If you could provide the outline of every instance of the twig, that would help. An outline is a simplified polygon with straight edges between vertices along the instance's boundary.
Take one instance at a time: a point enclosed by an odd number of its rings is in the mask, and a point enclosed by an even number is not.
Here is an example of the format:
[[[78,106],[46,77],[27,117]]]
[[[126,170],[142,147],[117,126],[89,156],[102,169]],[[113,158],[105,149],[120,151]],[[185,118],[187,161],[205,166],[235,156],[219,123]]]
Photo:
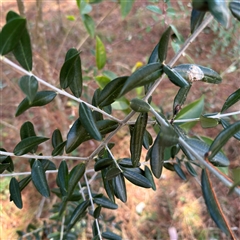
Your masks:
[[[64,230],[65,214],[64,216],[63,214],[61,225],[60,238],[60,240],[63,240]]]

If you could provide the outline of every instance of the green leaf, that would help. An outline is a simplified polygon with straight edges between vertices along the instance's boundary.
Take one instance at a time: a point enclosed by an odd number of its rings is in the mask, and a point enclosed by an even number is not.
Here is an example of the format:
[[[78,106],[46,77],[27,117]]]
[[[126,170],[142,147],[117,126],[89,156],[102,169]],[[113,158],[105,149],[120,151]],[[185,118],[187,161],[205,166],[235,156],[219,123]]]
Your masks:
[[[32,177],[32,181],[34,185],[40,194],[45,197],[50,197],[50,192],[46,177],[44,169],[42,164],[39,160],[35,160],[32,167],[31,175]]]
[[[94,170],[97,171],[104,169],[108,167],[113,163],[113,159],[111,158],[101,158],[103,159],[98,159],[94,166]]]
[[[119,77],[107,83],[104,87],[100,93],[98,100],[98,104],[100,108],[107,106],[113,103],[117,98],[123,86],[128,78],[128,76],[122,76],[124,77]]]
[[[151,134],[145,129],[144,134],[143,141],[143,145],[145,149],[150,149],[148,148],[152,145],[153,141]]]
[[[66,196],[68,192],[68,184],[69,178],[68,171],[68,167],[66,163],[66,161],[62,161],[59,167],[57,177],[57,183],[60,189],[61,194],[62,196]]]
[[[125,180],[122,173],[120,173],[120,174],[113,178],[113,184],[114,192],[115,196],[121,200],[121,201],[125,203],[127,200],[127,194],[126,189]]]
[[[228,97],[223,106],[221,110],[221,113],[225,111],[233,105],[240,100],[240,88],[234,92]]]
[[[211,145],[209,149],[209,159],[212,159],[221,149],[226,143],[229,139],[231,137],[235,134],[240,131],[240,121],[238,121],[224,129],[225,130],[222,130],[214,140]]]
[[[39,91],[41,92],[37,92],[34,99],[30,105],[28,98],[27,97],[23,99],[21,103],[19,104],[15,114],[16,117],[20,115],[25,111],[32,107],[41,106],[43,106],[49,103],[56,97],[57,93],[53,91]]]
[[[148,63],[148,64],[158,62],[158,56],[159,42],[154,48],[149,58]]]
[[[95,25],[94,21],[91,16],[87,15],[89,14],[86,14],[82,15],[83,22],[86,29],[90,36],[93,38],[95,34]]]
[[[25,26],[20,39],[16,46],[14,47],[13,52],[14,55],[17,60],[23,68],[29,71],[33,70],[32,69],[32,53],[30,36],[26,27],[27,26]],[[13,11],[9,11],[6,18],[8,22],[13,19],[17,18],[21,18],[21,16],[14,12]]]
[[[188,162],[184,161],[185,166],[188,172],[194,177],[198,176],[197,175],[196,171],[195,170],[191,164],[190,161],[186,161]]]
[[[33,124],[30,122],[28,121],[24,123],[23,124],[20,129],[20,134],[21,140],[22,140],[29,137],[36,136],[36,135]]]
[[[210,145],[200,140],[192,138],[190,138],[185,140],[200,156],[204,158],[206,153],[210,150],[209,149]],[[228,158],[221,152],[219,152],[211,159],[209,159],[212,164],[216,166],[223,166],[221,167],[229,166],[229,162]],[[197,158],[193,157],[189,152],[189,155],[191,160],[195,160]],[[185,150],[180,146],[183,151]]]
[[[19,142],[16,146],[13,151],[16,156],[24,155],[25,154],[29,152],[37,146],[42,143],[48,140],[49,138],[34,136],[30,136],[32,137],[25,138]]]
[[[64,147],[65,147],[67,141],[65,141],[61,143],[55,148],[54,149],[52,152],[52,156],[55,156],[62,155],[64,151]]]
[[[60,71],[60,84],[63,89],[67,88],[73,81],[75,78],[75,83],[71,86],[74,86],[79,80],[82,81],[81,76],[81,72],[79,68],[81,68],[81,63],[78,50],[74,48],[70,48],[72,49],[69,49],[65,57],[65,61]]]
[[[133,89],[138,87],[143,86],[150,83],[155,81],[157,79],[162,75],[162,65],[159,63],[151,63],[138,69],[128,78],[123,87],[118,97],[122,96],[123,95]]]
[[[217,119],[212,118],[205,115],[201,115],[200,118],[200,122],[202,127],[205,128],[211,128],[217,126],[219,122],[219,120]]]
[[[96,204],[105,208],[112,209],[117,209],[118,207],[119,206],[107,198],[103,196],[100,197],[97,197],[93,198],[93,202]]]
[[[100,215],[102,208],[103,207],[99,206],[95,208],[93,215],[95,219],[97,219],[101,216]]]
[[[70,153],[71,152],[75,149],[83,142],[91,139],[92,138],[88,132],[86,130],[81,123],[82,122],[78,119],[77,119],[69,131],[67,137],[67,141],[65,151],[66,149],[66,153]],[[101,120],[96,122],[96,125],[101,134],[104,135],[114,130],[118,127],[118,123],[114,121],[106,119],[107,120]]]
[[[1,163],[0,166],[0,174],[4,172],[4,171],[10,167],[10,163]]]
[[[230,18],[228,9],[226,5],[225,1],[219,0],[208,0],[208,4],[209,10],[216,20],[225,27],[227,28],[229,25],[229,18]]]
[[[197,9],[193,9],[191,13],[191,33],[192,33],[199,27],[202,22],[205,15],[205,12],[196,10]]]
[[[97,83],[101,89],[105,88],[105,86],[111,82],[111,79],[108,77],[103,75],[103,77],[101,74],[100,76],[96,76],[95,79]]]
[[[52,144],[53,148],[55,148],[60,144],[63,142],[62,135],[59,129],[55,129],[52,135]]]
[[[113,186],[113,182],[112,180],[108,181],[106,179],[106,177],[105,177],[108,170],[107,169],[103,169],[102,171],[101,169],[101,174],[104,186],[104,188],[108,196],[112,202],[115,202],[114,191]]]
[[[147,113],[140,113],[135,123],[132,134],[131,133],[130,144],[131,159],[133,167],[137,167],[139,163],[141,157],[143,140],[145,130],[147,125],[148,115]]]
[[[120,174],[121,172],[122,171],[118,168],[116,167],[112,167],[114,168],[111,168],[106,172],[105,177],[106,180],[110,180],[114,178]]]
[[[220,121],[224,129],[228,128],[230,125],[230,124],[227,120],[223,119],[220,120]],[[232,136],[238,140],[240,140],[240,131],[239,131]]]
[[[122,240],[122,238],[118,235],[110,231],[106,231],[102,233],[102,237],[106,238],[104,239],[115,240]]]
[[[239,21],[240,21],[240,4],[238,0],[232,0],[229,4],[229,8],[233,16]]]
[[[85,172],[85,164],[83,163],[79,163],[81,164],[76,165],[71,171],[69,175],[68,188],[68,192],[67,194],[68,198],[71,197],[72,193],[73,193],[74,189],[84,174]]]
[[[15,18],[9,21],[4,25],[0,34],[0,53],[1,55],[5,55],[13,50],[16,46],[20,40],[23,33],[26,28],[26,19],[20,18]]]
[[[101,141],[102,139],[101,133],[99,131],[97,127],[94,119],[92,113],[91,109],[83,102],[81,103],[80,104],[80,110],[79,108],[80,115],[79,117],[81,122],[83,126],[87,131],[90,135],[90,136],[96,140]]]
[[[121,16],[124,18],[128,15],[132,8],[134,1],[135,0],[120,0]]]
[[[151,184],[152,189],[155,191],[156,191],[156,186],[154,181],[153,176],[151,171],[147,165],[145,165],[145,167],[144,176],[148,179]]]
[[[132,99],[130,102],[130,106],[134,111],[142,113],[146,113],[151,110],[149,109],[151,108],[150,105],[146,102],[140,99],[136,98]]]
[[[14,177],[12,178],[11,179],[9,188],[10,192],[10,199],[13,200],[14,204],[20,209],[22,209],[23,205],[21,196],[21,192],[20,190],[18,181]]]
[[[168,49],[168,45],[171,34],[172,29],[170,25],[164,32],[161,37],[159,42],[158,53],[158,57],[161,63],[162,63],[166,60]]]
[[[91,12],[92,10],[92,6],[91,5],[86,2],[88,1],[80,0],[79,2],[79,6],[80,14],[82,15],[83,14],[87,14]]]
[[[8,172],[12,172],[14,171],[14,167],[13,162],[11,157],[9,156],[0,155],[0,164],[1,162],[0,166],[1,166],[0,174],[1,173],[5,170],[10,171]],[[0,148],[0,151],[6,152],[7,151],[3,148]],[[1,164],[4,165],[2,167]],[[8,165],[5,165],[6,164]]]
[[[21,192],[28,184],[29,184],[32,179],[32,176],[30,175],[24,178],[19,181],[19,186]]]
[[[162,15],[162,11],[161,10],[158,6],[154,5],[148,5],[146,8],[151,11],[158,14]]]
[[[124,177],[129,180],[129,181],[135,185],[145,188],[152,188],[152,185],[150,181],[144,176],[133,170],[129,169],[125,169],[123,172]]]
[[[78,221],[86,215],[86,211],[89,205],[90,205],[90,201],[88,200],[86,200],[84,201],[77,206],[76,209],[74,209],[73,213],[70,218],[69,223],[68,223],[66,231],[69,232],[72,228],[77,222]]]
[[[38,88],[38,82],[34,76],[30,76],[26,75],[22,77],[21,77],[19,81],[19,86],[23,92],[27,97],[29,101],[30,105],[32,103],[36,95]]]
[[[177,174],[182,180],[186,181],[187,179],[185,174],[181,168],[179,164],[173,164],[174,169]]]
[[[206,169],[203,169],[202,171],[201,180],[203,196],[209,213],[211,217],[219,228],[228,235],[231,235],[231,233],[227,223],[225,217],[222,212],[220,205],[216,196],[213,189],[211,182],[209,178],[209,174]]]
[[[97,35],[96,37],[96,64],[99,70],[103,68],[106,62],[106,52],[105,47],[103,43],[99,37]]]
[[[123,158],[118,160],[118,164],[123,167],[132,168],[133,168],[132,161],[130,158]],[[137,166],[138,168],[140,166],[140,162]]]

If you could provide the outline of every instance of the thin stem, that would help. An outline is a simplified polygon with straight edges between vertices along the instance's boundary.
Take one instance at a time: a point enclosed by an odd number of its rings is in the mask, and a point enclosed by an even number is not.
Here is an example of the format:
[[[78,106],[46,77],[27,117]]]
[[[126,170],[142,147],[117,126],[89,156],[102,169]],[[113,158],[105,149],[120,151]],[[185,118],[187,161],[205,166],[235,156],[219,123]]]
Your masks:
[[[122,170],[118,164],[115,158],[110,150],[107,145],[105,146],[107,150],[114,162],[117,168],[122,172]]]
[[[179,143],[191,153],[197,160],[198,161],[211,172],[223,183],[228,187],[232,187],[232,182],[231,182],[223,176],[218,173],[218,171],[209,164],[197,153],[195,151],[192,147],[188,145],[182,137],[179,137]],[[238,188],[234,188],[234,190],[240,197],[240,189]]]
[[[33,234],[38,232],[44,229],[43,227],[36,229],[32,231],[21,236],[21,238],[23,238],[33,235]]]
[[[86,186],[88,190],[89,198],[91,204],[92,210],[94,213],[95,207],[93,201],[93,200],[90,187],[86,174],[85,172],[84,177],[86,184]],[[96,225],[98,233],[99,239],[102,240],[101,232],[100,229],[99,224],[97,220],[98,219],[95,219],[96,223]]]
[[[65,96],[75,101],[80,103],[85,102],[86,105],[92,109],[104,115],[105,116],[118,122],[120,122],[120,120],[100,109],[78,98],[67,92],[56,87],[42,79],[36,76],[31,72],[26,71],[26,70],[14,63],[8,59],[4,57],[1,57],[0,60],[7,64],[11,66],[16,70],[22,74],[24,74],[30,76],[34,76],[38,82],[42,83],[44,85],[60,94]]]
[[[63,240],[64,230],[65,214],[64,216],[63,214],[61,225],[60,238],[60,240]]]

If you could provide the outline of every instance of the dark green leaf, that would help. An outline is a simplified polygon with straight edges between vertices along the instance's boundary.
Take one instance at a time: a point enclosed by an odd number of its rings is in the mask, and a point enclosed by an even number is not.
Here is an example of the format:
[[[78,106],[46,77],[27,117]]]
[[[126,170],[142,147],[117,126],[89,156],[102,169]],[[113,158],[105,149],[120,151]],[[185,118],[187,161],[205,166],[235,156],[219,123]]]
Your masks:
[[[162,35],[159,42],[158,53],[158,57],[161,63],[162,63],[166,60],[168,48],[168,45],[171,34],[172,29],[171,26],[169,26]]]
[[[228,97],[223,106],[221,110],[221,113],[225,111],[233,105],[240,100],[240,88],[234,92]]]
[[[93,198],[93,202],[100,206],[105,207],[103,208],[113,209],[117,209],[118,207],[119,206],[107,198],[103,196],[99,197],[97,197]]]
[[[19,181],[19,186],[21,192],[28,184],[29,184],[32,179],[32,176],[30,175],[24,178]]]
[[[209,174],[206,169],[203,169],[202,171],[201,180],[203,196],[209,213],[210,213],[210,215],[218,227],[224,232],[228,235],[230,235],[229,228],[221,209],[220,205],[213,189],[211,182],[209,178]]]
[[[28,75],[21,77],[19,80],[19,86],[23,92],[27,97],[29,101],[30,105],[32,103],[37,93],[38,87],[38,83],[37,79],[33,76],[29,76]]]
[[[214,140],[211,145],[209,149],[209,159],[215,158],[214,157],[221,149],[226,143],[229,139],[231,137],[235,134],[240,131],[240,121],[238,121],[224,129],[225,130],[222,130]]]
[[[9,189],[10,191],[10,199],[13,200],[14,204],[20,209],[22,209],[23,205],[22,203],[21,192],[20,190],[18,181],[17,181],[15,177],[11,178]]]
[[[193,9],[191,13],[191,33],[192,33],[199,27],[202,22],[205,15],[205,12],[196,10],[197,9]]]
[[[133,168],[132,161],[130,158],[123,158],[118,160],[118,164],[124,167],[131,168]],[[140,162],[137,166],[138,168],[140,166]]]
[[[1,166],[0,164],[1,168],[0,173],[1,173],[5,170],[10,171],[8,172],[12,172],[14,171],[14,167],[13,162],[11,157],[9,156],[0,155],[0,163],[5,166]],[[6,150],[2,148],[0,148],[0,151],[6,152]],[[8,167],[5,165],[6,163],[8,166]],[[6,167],[8,168],[5,168]]]
[[[226,120],[225,119],[221,119],[220,121],[224,129],[228,128],[231,124]],[[238,140],[240,140],[240,131],[239,131],[232,136]]]
[[[130,144],[131,158],[133,167],[137,167],[139,163],[141,157],[143,140],[145,130],[147,125],[148,115],[147,113],[140,113],[135,123],[132,134],[131,135]]]
[[[117,98],[119,94],[122,89],[123,86],[128,78],[128,76],[122,76],[124,77],[119,77],[111,81],[104,87],[100,93],[98,101],[98,106],[102,108],[102,107],[107,106],[113,103]]]
[[[97,171],[104,169],[108,167],[113,163],[113,159],[111,158],[101,158],[103,159],[98,159],[94,166],[94,170]]]
[[[100,206],[99,206],[95,208],[93,215],[95,219],[99,218],[100,216],[101,211],[102,207]]]
[[[148,179],[151,184],[152,189],[155,191],[156,190],[156,186],[154,181],[153,176],[151,171],[147,165],[145,165],[145,167],[144,176]]]
[[[229,8],[233,16],[239,21],[240,21],[240,2],[237,0],[232,0],[229,4]]]
[[[106,231],[102,233],[102,237],[106,238],[104,239],[115,240],[122,240],[122,238],[118,235],[114,233],[109,231]]]
[[[42,164],[39,160],[35,160],[33,164],[31,173],[32,179],[32,181],[34,185],[40,194],[45,197],[49,197],[50,196],[50,192],[46,177],[44,169]]]
[[[103,68],[106,62],[106,52],[105,47],[103,43],[99,37],[97,35],[96,37],[96,64],[99,70]]]
[[[123,172],[124,177],[130,181],[132,183],[138,186],[145,188],[151,188],[152,186],[151,182],[144,176],[140,174],[137,172],[131,170],[125,169]]]
[[[149,109],[151,108],[149,104],[146,102],[142,100],[137,98],[133,98],[130,102],[130,106],[134,111],[144,113],[146,113],[151,110]]]
[[[151,63],[138,69],[128,78],[123,87],[118,97],[122,96],[123,95],[133,89],[138,87],[143,86],[150,83],[155,81],[157,79],[162,75],[162,65],[159,63]]]
[[[87,15],[89,14],[86,14],[82,15],[84,25],[87,31],[92,38],[94,37],[95,31],[95,25],[94,21],[91,16]]]
[[[60,189],[61,194],[62,196],[66,196],[68,191],[68,184],[69,178],[68,171],[68,167],[66,163],[66,161],[62,161],[59,167],[57,177],[57,183]]]
[[[78,205],[76,209],[74,210],[72,215],[71,215],[69,223],[68,223],[66,231],[69,232],[72,228],[77,222],[79,220],[86,215],[86,211],[89,205],[90,205],[90,201],[89,200],[85,200],[87,201],[84,201]]]
[[[55,164],[51,161],[47,159],[41,159],[40,162],[42,163],[44,170],[44,171],[51,170],[56,170],[56,168]]]
[[[127,0],[129,1],[124,0],[120,0],[121,16],[124,18],[128,15],[132,8],[134,1],[135,0]]]
[[[20,18],[15,18],[9,21],[4,25],[0,34],[0,53],[1,55],[5,55],[14,49],[20,40],[23,33],[26,28],[26,19]]]
[[[63,89],[67,88],[73,81],[76,76],[76,82],[79,81],[79,72],[79,67],[81,68],[81,65],[79,66],[80,60],[79,53],[76,48],[72,48],[70,49],[69,49],[65,57],[65,61],[62,67],[61,66],[60,77],[60,84]],[[74,83],[73,87],[75,85]]]
[[[154,48],[149,58],[148,63],[148,64],[158,62],[158,56],[159,42]]]
[[[85,172],[85,164],[83,163],[79,163],[81,164],[76,165],[71,171],[69,175],[68,188],[68,192],[67,194],[68,198],[71,197],[72,193],[73,193],[74,189],[82,177]]]
[[[174,169],[176,173],[177,173],[180,178],[186,181],[187,180],[186,177],[185,173],[184,173],[179,164],[173,164]]]
[[[65,141],[61,143],[55,148],[54,149],[52,152],[52,156],[55,156],[62,155],[64,151],[64,147],[65,147],[67,141]]]
[[[42,143],[48,140],[49,138],[34,136],[23,139],[19,142],[14,149],[14,151],[13,151],[16,156],[19,156],[25,154],[29,152],[37,146]]]
[[[127,200],[127,194],[126,189],[125,180],[122,173],[120,173],[120,174],[113,178],[113,184],[114,192],[115,196],[121,200],[122,202],[126,202]]]
[[[29,121],[25,122],[21,127],[20,130],[20,134],[21,140],[22,140],[29,137],[36,136],[36,135],[33,124],[30,122]]]
[[[0,174],[4,172],[4,171],[10,167],[10,163],[1,163],[0,166]]]
[[[143,145],[145,149],[150,149],[148,148],[152,145],[153,141],[151,134],[145,129],[144,134],[143,141]]]
[[[59,129],[55,129],[52,135],[52,144],[53,148],[56,148],[59,144],[63,142],[62,135]]]
[[[119,168],[115,167],[111,168],[107,171],[107,172],[105,176],[105,178],[106,180],[110,180],[117,176],[121,173],[121,170]]]
[[[195,170],[189,161],[184,161],[185,166],[188,172],[194,177],[198,176],[197,175],[196,171]]]
[[[92,113],[91,109],[83,102],[81,103],[80,104],[79,112],[80,116],[79,117],[81,122],[83,126],[87,131],[90,135],[91,137],[99,141],[103,138],[102,137],[100,131],[98,129],[94,119]]]
[[[114,193],[113,185],[112,182],[113,182],[112,180],[108,181],[107,182],[105,175],[106,177],[107,169],[102,169],[104,170],[101,170],[102,179],[104,184],[104,188],[108,196],[112,202],[115,202]]]
[[[38,91],[32,103],[30,105],[28,98],[24,98],[20,104],[19,104],[15,114],[16,118],[18,116],[28,109],[32,107],[39,106],[43,106],[49,103],[56,97],[57,93],[53,91],[40,91],[39,93]]]

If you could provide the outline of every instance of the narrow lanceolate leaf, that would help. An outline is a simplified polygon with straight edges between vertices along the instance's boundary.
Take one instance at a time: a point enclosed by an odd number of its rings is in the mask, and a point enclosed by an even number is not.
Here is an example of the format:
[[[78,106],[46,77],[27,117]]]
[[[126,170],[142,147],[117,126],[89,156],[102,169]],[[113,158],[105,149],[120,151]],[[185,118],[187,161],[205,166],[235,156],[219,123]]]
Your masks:
[[[151,171],[147,165],[145,165],[145,170],[144,168],[145,172],[144,170],[144,176],[148,179],[151,184],[152,189],[155,191],[156,189],[156,187],[153,176]]]
[[[229,3],[229,8],[233,16],[239,21],[240,21],[240,2],[238,0],[234,0]]]
[[[113,179],[113,187],[115,196],[121,200],[122,202],[126,202],[127,200],[127,194],[126,189],[125,180],[122,173],[119,174],[119,175],[114,178]]]
[[[146,113],[151,110],[149,109],[151,108],[149,104],[146,102],[140,99],[136,98],[132,99],[130,102],[130,106],[134,111],[144,113]]]
[[[189,82],[196,81],[202,81],[214,84],[218,84],[222,82],[222,79],[220,75],[215,71],[211,69],[200,65],[192,64],[181,64],[172,68],[178,72],[181,76]]]
[[[161,63],[162,63],[166,60],[168,49],[168,45],[171,34],[172,29],[171,26],[169,26],[162,35],[159,42],[158,53],[158,57]]]
[[[159,134],[158,134],[154,142],[152,148],[148,151],[152,151],[150,153],[150,164],[153,175],[157,178],[161,178],[160,177],[162,173],[162,171],[164,160],[164,147],[160,146],[162,145],[162,140]]]
[[[30,175],[24,178],[19,181],[19,186],[21,192],[28,184],[29,184],[32,179],[32,176]]]
[[[31,175],[32,177],[32,181],[34,185],[40,194],[45,197],[49,197],[50,196],[50,192],[46,177],[44,169],[42,164],[39,160],[35,160],[35,161],[32,167]]]
[[[108,170],[105,175],[105,179],[108,180],[110,180],[114,178],[120,174],[121,172],[121,170],[120,169],[116,167],[113,167],[109,169]]]
[[[13,177],[10,182],[9,190],[10,192],[10,199],[13,200],[14,204],[20,209],[22,209],[23,205],[22,202],[21,193],[18,181]]]
[[[228,97],[223,106],[221,110],[221,113],[225,111],[237,102],[240,101],[240,88],[234,92]]]
[[[210,145],[200,140],[192,138],[190,138],[185,140],[203,159],[205,155],[209,150]],[[213,158],[209,159],[212,164],[216,166],[224,167],[225,166],[229,166],[229,161],[227,157],[221,152],[218,152]],[[190,153],[186,153],[188,154],[190,159],[192,160],[196,160],[195,156],[194,158]],[[180,146],[184,153],[185,153],[185,151],[182,146]]]
[[[184,87],[180,88],[177,94],[174,99],[173,108],[173,115],[175,115],[180,111],[183,104],[184,104],[188,94],[191,88],[191,85],[187,86],[189,87]]]
[[[92,138],[88,132],[86,130],[81,123],[79,119],[75,121],[75,122],[68,133],[67,138],[66,149],[66,153],[69,153],[78,147],[82,142],[92,139]],[[107,120],[101,120],[97,122],[96,123],[98,129],[102,135],[104,135],[114,130],[118,127],[118,123],[114,121],[106,119]]]
[[[68,168],[66,161],[62,161],[59,167],[57,177],[57,183],[60,189],[61,194],[62,196],[66,196],[68,191],[68,183],[69,179]]]
[[[177,174],[181,179],[186,181],[187,179],[185,174],[181,168],[179,164],[173,164],[174,169]]]
[[[225,1],[217,0],[208,0],[208,4],[209,10],[216,20],[225,27],[228,27],[229,25],[229,17],[230,19],[228,7],[226,5]]]
[[[34,136],[30,137],[29,137],[22,140],[17,144],[13,151],[16,156],[19,156],[25,154],[29,152],[37,146],[42,143],[48,140],[49,138]]]
[[[32,70],[32,55],[31,42],[29,34],[27,29],[25,25],[25,28],[19,41],[13,50],[13,53],[15,57],[22,67],[27,70],[30,71]],[[9,11],[6,18],[8,22],[13,19],[16,18],[21,18],[21,16],[16,13],[12,11]]]
[[[209,149],[209,159],[212,159],[221,149],[226,143],[229,139],[231,137],[235,134],[240,131],[240,121],[237,122],[233,124],[221,131],[218,135],[214,140],[211,145]]]
[[[60,84],[63,89],[67,88],[72,82],[74,79],[76,75],[76,68],[80,66],[76,66],[75,62],[76,64],[77,58],[79,61],[79,53],[76,48],[73,48],[69,49],[65,57],[65,61],[60,71]]]
[[[66,231],[69,232],[72,228],[77,222],[79,220],[85,216],[86,215],[86,211],[89,205],[90,205],[90,201],[88,200],[86,200],[84,201],[77,206],[75,210],[74,210],[67,227]]]
[[[135,185],[145,188],[151,188],[152,186],[151,182],[144,176],[133,170],[127,169],[126,168],[123,172],[124,177],[129,180],[129,181]]]
[[[188,172],[194,177],[198,176],[197,175],[196,171],[195,170],[191,164],[190,161],[186,161],[188,162],[184,161],[185,166]]]
[[[59,144],[63,142],[62,135],[59,129],[55,129],[52,135],[52,144],[53,148],[56,148]]]
[[[198,27],[202,22],[205,15],[205,12],[196,10],[197,9],[193,9],[191,13],[191,33],[193,33]]]
[[[107,172],[107,169],[103,169],[102,171],[101,169],[101,174],[104,185],[104,188],[108,196],[112,202],[115,202],[114,191],[113,186],[113,182],[112,180],[108,181],[107,181],[105,177]]]
[[[85,172],[85,164],[83,163],[79,163],[81,164],[76,165],[71,171],[69,175],[68,187],[68,191],[67,195],[69,198],[72,194],[77,184],[80,180]]]
[[[222,125],[224,129],[228,128],[231,124],[226,120],[224,119],[222,119],[220,120]],[[240,140],[240,131],[239,131],[232,136],[238,140]]]
[[[101,158],[103,159],[98,159],[94,166],[94,170],[97,171],[104,169],[108,167],[113,163],[113,159],[111,158]]]
[[[30,76],[26,75],[26,76],[21,77],[18,84],[19,84],[19,86],[23,92],[27,97],[29,101],[30,105],[32,103],[36,95],[38,88],[38,82],[34,76]]]
[[[99,107],[101,108],[105,106],[107,106],[113,103],[117,98],[119,94],[122,89],[123,86],[128,78],[128,76],[122,76],[124,77],[119,77],[109,82],[102,90],[99,95],[98,102]]]
[[[144,134],[143,141],[143,145],[145,149],[150,149],[148,148],[152,145],[153,141],[151,134],[145,129]]]
[[[117,209],[118,207],[119,206],[107,198],[103,196],[101,197],[95,197],[93,200],[93,202],[100,206],[105,207],[103,208],[113,209]]]
[[[23,113],[25,111],[32,107],[41,106],[43,106],[49,103],[56,97],[57,93],[53,91],[39,91],[41,92],[37,92],[37,93],[31,104],[30,104],[28,99],[27,97],[23,99],[21,103],[19,104],[15,114],[16,117]]]
[[[95,25],[94,21],[91,16],[87,14],[83,14],[82,17],[84,25],[89,35],[93,38],[95,34]]]
[[[215,118],[208,117],[205,115],[201,115],[200,118],[200,123],[203,128],[210,128],[214,127],[218,125],[219,121],[218,119],[213,119]]]
[[[0,34],[0,55],[5,55],[14,49],[20,40],[22,35],[23,34],[26,27],[26,19],[20,18],[16,18],[11,20],[4,25]]]
[[[128,78],[123,87],[118,97],[122,96],[123,95],[133,89],[138,87],[143,86],[152,82],[153,82],[161,76],[163,72],[162,71],[162,65],[159,63],[153,63],[149,64],[146,64],[148,65],[142,67],[137,70]]]
[[[120,0],[121,15],[124,19],[126,17],[131,10],[132,8],[132,6],[134,2],[134,0],[127,0],[129,1],[124,0]]]
[[[52,156],[62,155],[64,151],[64,147],[66,146],[66,142],[68,141],[65,141],[61,143],[55,148],[54,149],[52,152]]]
[[[203,196],[205,200],[206,205],[209,213],[211,217],[219,228],[228,235],[232,236],[233,237],[234,236],[230,227],[228,223],[227,222],[226,218],[223,213],[217,197],[213,189],[213,187],[211,183],[208,170],[204,169],[202,171],[201,180]]]
[[[83,82],[82,77],[81,60],[80,56],[79,54],[74,63],[74,73],[73,80],[69,82],[69,87],[74,96],[78,98],[81,97],[82,92],[82,88]]]
[[[122,238],[118,235],[114,233],[109,231],[106,231],[102,233],[102,237],[106,239],[113,240],[122,240]]]
[[[148,63],[148,64],[158,62],[158,56],[159,42],[154,48],[149,58]]]
[[[106,62],[106,50],[104,45],[100,38],[97,35],[96,38],[96,64],[99,70],[103,68]]]
[[[79,111],[80,115],[79,117],[81,122],[83,126],[87,131],[90,135],[91,137],[99,141],[103,138],[102,137],[100,131],[98,129],[94,119],[92,113],[91,109],[83,102],[81,104],[80,102],[80,107]]]
[[[133,166],[133,167],[137,167],[139,163],[141,157],[143,140],[144,134],[146,127],[148,118],[148,114],[146,113],[140,113],[135,123],[132,134],[131,135],[130,144],[131,158]]]
[[[36,135],[33,124],[30,122],[28,121],[24,123],[23,124],[20,129],[20,134],[21,140],[22,140],[29,137],[36,136]]]
[[[177,86],[183,88],[188,87],[189,85],[189,84],[186,79],[183,78],[178,71],[173,68],[171,68],[167,65],[163,65],[163,70],[168,77],[172,83],[173,83]]]

